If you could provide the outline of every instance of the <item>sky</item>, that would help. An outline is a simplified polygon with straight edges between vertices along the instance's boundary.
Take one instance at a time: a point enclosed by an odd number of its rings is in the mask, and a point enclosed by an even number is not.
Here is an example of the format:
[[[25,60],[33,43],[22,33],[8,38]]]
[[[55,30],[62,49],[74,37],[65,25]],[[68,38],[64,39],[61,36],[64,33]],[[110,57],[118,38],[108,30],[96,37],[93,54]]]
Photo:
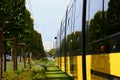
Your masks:
[[[54,38],[57,34],[58,29],[59,31],[61,21],[63,16],[64,16],[65,12],[66,9],[68,4],[69,4],[70,0],[26,0],[26,6],[29,10],[34,20],[34,29],[38,31],[38,32],[42,34],[42,41],[45,42],[54,42],[55,40]]]

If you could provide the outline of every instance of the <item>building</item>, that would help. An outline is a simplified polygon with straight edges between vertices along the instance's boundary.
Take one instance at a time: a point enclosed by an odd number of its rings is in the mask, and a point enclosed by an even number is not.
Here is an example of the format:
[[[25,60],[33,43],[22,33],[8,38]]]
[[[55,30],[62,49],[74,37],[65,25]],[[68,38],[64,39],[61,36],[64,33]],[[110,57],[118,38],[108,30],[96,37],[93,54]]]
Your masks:
[[[47,53],[48,52],[52,49],[54,48],[54,43],[52,42],[43,42],[44,49]]]

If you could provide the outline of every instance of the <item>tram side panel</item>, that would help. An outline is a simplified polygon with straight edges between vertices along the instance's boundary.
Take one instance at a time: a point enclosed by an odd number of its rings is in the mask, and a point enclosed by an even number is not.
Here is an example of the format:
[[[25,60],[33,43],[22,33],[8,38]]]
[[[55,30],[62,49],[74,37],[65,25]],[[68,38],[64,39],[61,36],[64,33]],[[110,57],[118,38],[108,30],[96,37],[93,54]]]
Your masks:
[[[120,79],[120,72],[119,67],[120,67],[119,63],[120,57],[120,46],[119,48],[120,44],[120,39],[119,35],[120,37],[120,32],[113,34],[109,36],[108,36],[105,38],[101,40],[99,40],[91,45],[92,48],[93,46],[92,52],[93,50],[93,54],[91,56],[92,61],[91,62],[92,65],[91,66],[92,79],[101,79],[99,80],[108,79],[114,79],[114,78],[118,80]],[[104,44],[104,51],[103,51],[102,47]],[[98,44],[97,45],[97,46],[94,45]],[[94,50],[95,48],[96,50],[96,51]]]
[[[119,63],[120,51],[120,31],[119,31],[120,29],[114,29],[117,28],[120,26],[117,22],[119,22],[117,18],[118,16],[112,19],[112,18],[107,20],[109,21],[110,20],[114,21],[114,23],[110,23],[105,21],[110,13],[108,13],[112,11],[108,8],[111,7],[112,3],[112,0],[88,0],[87,3],[87,12],[86,19],[87,43],[88,51],[86,57],[86,63],[87,79],[90,80],[99,80],[114,79],[119,80],[120,78],[120,72],[119,67],[120,67]],[[82,48],[81,45],[82,35],[81,37],[82,29],[82,1],[84,0],[70,0],[73,1],[70,7],[68,7],[67,22],[67,26],[65,26],[67,30],[66,31],[66,39],[67,37],[66,44],[67,45],[66,47],[67,49],[65,53],[67,53],[67,56],[60,56],[58,60],[60,68],[61,68],[64,72],[66,67],[66,73],[72,76],[73,76],[74,80],[82,80],[82,59],[81,52]],[[113,14],[112,14],[111,12],[111,16],[108,17],[112,17],[112,15],[114,14],[114,16],[118,14],[116,12],[115,14],[113,10]],[[119,14],[118,6],[115,6],[116,10]],[[116,5],[120,5],[118,0],[116,0]],[[111,33],[106,32],[107,30],[112,31]],[[61,44],[63,39],[62,37]],[[113,29],[110,27],[114,27]],[[63,52],[61,53],[64,53],[64,49]],[[107,25],[110,24],[109,26]],[[114,32],[115,30],[115,33],[112,32]],[[78,50],[77,52],[75,51]]]
[[[58,57],[55,57],[55,66],[59,67],[59,62]]]
[[[74,80],[83,80],[82,75],[83,77],[82,72],[82,56],[74,56]]]
[[[71,76],[72,76],[70,72],[70,57],[68,55],[66,58],[66,73]]]
[[[118,53],[111,53],[110,56],[110,71],[111,75],[114,75],[119,77],[120,80],[120,68],[119,70],[120,66],[119,64],[120,62],[120,52],[116,52]]]
[[[120,29],[118,29],[118,26],[120,26],[120,24],[116,24],[120,21],[118,18],[120,18],[120,16],[116,13],[119,13],[120,8],[117,6],[120,6],[120,1],[106,0],[88,0],[87,3],[87,20],[86,18],[87,23],[87,27],[88,35],[87,33],[88,39],[88,44],[90,52],[88,52],[91,56],[91,79],[94,80],[102,80],[109,79],[113,80],[114,79],[119,80],[120,78],[120,69],[117,67],[120,67],[119,63],[120,51]]]

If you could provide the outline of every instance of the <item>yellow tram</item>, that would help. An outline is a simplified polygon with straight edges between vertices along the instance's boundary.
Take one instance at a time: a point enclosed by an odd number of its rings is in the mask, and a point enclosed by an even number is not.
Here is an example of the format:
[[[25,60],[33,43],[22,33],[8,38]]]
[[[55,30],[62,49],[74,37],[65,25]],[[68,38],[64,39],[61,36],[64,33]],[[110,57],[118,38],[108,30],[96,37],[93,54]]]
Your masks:
[[[56,44],[56,52],[55,57],[56,65],[64,72],[70,76],[75,80],[82,80],[86,79],[84,78],[85,76],[87,80],[120,80],[120,6],[120,0],[86,0],[86,5],[83,4],[85,0],[71,0],[66,10],[66,12],[61,22],[60,30],[59,31],[57,35]],[[84,48],[82,47],[85,46],[85,54],[83,53]],[[83,54],[85,55],[85,59],[83,59]],[[83,31],[83,27],[85,27],[85,31]],[[84,72],[83,67],[85,70],[85,74],[82,73]],[[83,11],[87,11],[84,14]],[[85,20],[85,23],[83,23],[83,20]],[[85,44],[83,44],[83,39],[84,41]]]

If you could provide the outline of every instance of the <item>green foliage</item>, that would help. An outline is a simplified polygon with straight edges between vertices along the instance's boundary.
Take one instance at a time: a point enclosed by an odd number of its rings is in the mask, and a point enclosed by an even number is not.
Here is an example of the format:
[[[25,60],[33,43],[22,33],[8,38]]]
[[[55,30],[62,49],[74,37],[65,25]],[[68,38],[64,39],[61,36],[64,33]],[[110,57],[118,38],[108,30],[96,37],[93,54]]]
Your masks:
[[[109,7],[107,13],[107,17],[108,29],[108,33],[107,31],[108,35],[118,32],[120,32],[120,0],[110,0],[109,5]]]
[[[120,12],[120,7],[119,9],[120,4],[120,0],[110,0],[108,6],[108,10],[106,11],[99,11],[95,14],[93,19],[91,19],[89,29],[89,38],[90,42],[93,41],[103,38],[105,38],[107,36],[114,34],[118,32],[120,32],[120,26],[119,28],[120,24],[120,14],[119,16]]]
[[[102,29],[103,24],[102,11],[100,11],[96,13],[94,17],[90,22],[89,30],[90,32],[89,33],[90,41],[92,41],[97,40],[101,38],[103,34],[102,33],[103,27]],[[104,27],[105,27],[105,26],[104,25]]]
[[[38,59],[43,58],[46,56],[44,50],[42,40],[41,34],[34,30],[33,33],[32,37],[33,41],[32,40],[31,46],[34,58]]]
[[[43,73],[39,72],[36,71],[36,74],[34,70],[27,70],[29,71],[25,71],[20,73],[19,74],[15,72],[11,73],[4,73],[3,78],[2,80],[38,80],[36,79],[42,80],[40,79],[44,80],[45,76]]]
[[[33,72],[31,71],[25,71],[21,73],[20,73],[18,78],[20,79],[18,80],[32,80],[33,74]]]
[[[55,49],[51,49],[49,52],[50,56],[53,56],[55,53]]]
[[[44,67],[39,65],[36,65],[32,67],[32,70],[35,74],[40,73],[45,73],[45,71]]]
[[[70,50],[75,51],[77,51],[75,50],[81,49],[81,40],[82,36],[81,31],[76,31],[76,32],[68,35],[67,38],[67,46],[66,44],[67,48],[67,51],[72,51]]]
[[[18,75],[14,73],[10,72],[12,73],[7,73],[7,72],[3,74],[3,76],[2,80],[18,80]]]
[[[82,40],[81,41],[82,37],[82,32],[80,31],[76,31],[73,36],[72,43],[72,50],[75,50],[73,51],[80,49],[81,49],[81,48],[82,42],[81,44]]]
[[[1,0],[0,3],[0,27],[4,28],[2,27],[6,26],[3,24],[7,23],[5,22],[9,20],[11,16],[11,11],[12,13],[11,8],[12,10],[12,5],[11,5],[13,2],[13,0]]]
[[[39,56],[37,55],[42,55],[44,58],[45,56],[43,47],[42,42],[41,34],[36,31],[34,31],[33,26],[34,26],[33,23],[34,20],[29,16],[31,16],[30,12],[26,9],[25,4],[25,0],[3,0],[1,1],[0,2],[0,27],[5,28],[3,29],[4,31],[4,37],[5,39],[10,38],[17,38],[19,43],[27,43],[25,44],[29,45],[30,49],[33,53],[37,53],[33,55]],[[7,43],[7,47],[9,47],[9,48],[6,49],[9,49],[10,47],[9,44],[10,43]]]
[[[16,35],[14,36],[21,34],[22,33],[24,28],[23,27],[25,26],[23,26],[25,23],[24,19],[25,11],[25,0],[19,0],[21,1],[18,0],[16,1],[12,1],[12,5],[11,3],[12,6],[11,11],[11,15],[9,16],[11,16],[9,20],[9,25],[6,26],[6,28],[10,31],[8,32],[12,35]]]
[[[40,60],[39,61],[37,60],[32,61],[34,60],[31,61],[31,67],[33,68],[29,69],[28,68],[26,69],[22,66],[24,66],[23,63],[17,63],[19,64],[18,69],[17,71],[10,71],[4,72],[3,77],[3,79],[1,80],[45,80],[45,70],[44,66],[46,65],[46,61]],[[9,68],[11,64],[12,63],[9,63]]]

